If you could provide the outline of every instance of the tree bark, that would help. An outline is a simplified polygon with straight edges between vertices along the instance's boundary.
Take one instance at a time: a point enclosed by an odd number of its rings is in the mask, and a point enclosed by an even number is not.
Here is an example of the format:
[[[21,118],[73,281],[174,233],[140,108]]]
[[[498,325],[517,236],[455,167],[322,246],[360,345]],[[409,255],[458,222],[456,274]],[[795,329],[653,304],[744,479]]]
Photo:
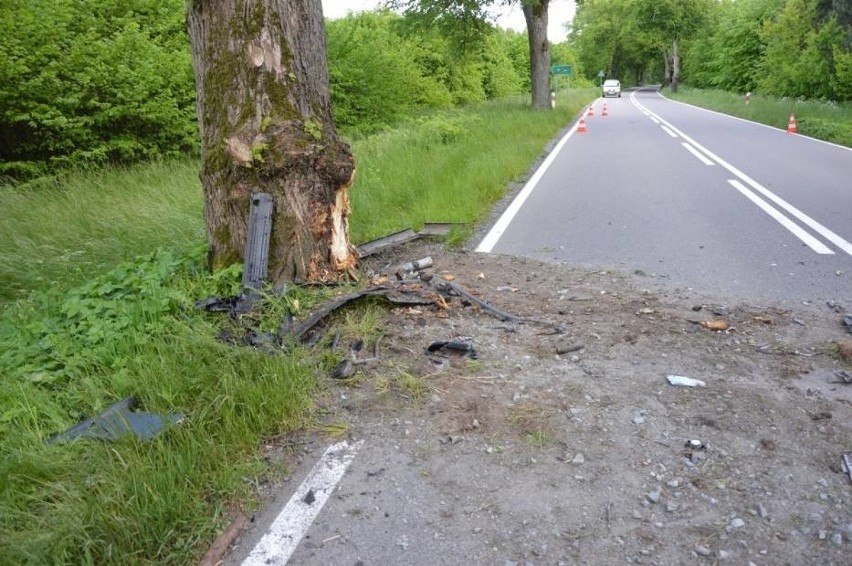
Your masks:
[[[671,60],[670,53],[668,49],[663,49],[662,53],[664,60],[664,72],[663,87],[668,87],[671,83],[672,72],[671,67]]]
[[[549,79],[550,75],[550,53],[547,35],[548,19],[548,8],[549,0],[525,0],[522,7],[527,27],[529,46],[532,107],[537,108],[551,108]]]
[[[349,189],[355,178],[354,160],[348,146],[338,138],[331,115],[324,24],[320,0],[190,0],[187,23],[193,54],[197,95],[197,110],[201,139],[201,181],[205,199],[204,214],[210,248],[208,259],[211,270],[241,261],[246,240],[247,219],[252,193],[271,193],[275,209],[271,235],[268,273],[271,281],[331,282],[353,273],[358,258],[348,239]]]

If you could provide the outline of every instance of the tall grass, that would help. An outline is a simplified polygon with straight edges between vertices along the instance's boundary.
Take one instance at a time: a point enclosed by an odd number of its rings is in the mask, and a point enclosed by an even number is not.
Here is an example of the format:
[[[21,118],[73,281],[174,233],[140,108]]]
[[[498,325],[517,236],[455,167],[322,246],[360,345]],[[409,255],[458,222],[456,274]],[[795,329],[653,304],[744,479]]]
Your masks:
[[[21,296],[30,290],[69,285],[84,281],[104,268],[159,247],[187,250],[204,240],[202,201],[197,162],[188,158],[183,160],[154,162],[134,167],[96,170],[71,174],[56,183],[35,184],[24,188],[0,187],[0,204],[4,213],[0,216],[0,236],[4,243],[0,248],[0,303]]]
[[[524,174],[549,140],[597,93],[595,89],[562,92],[554,112],[537,112],[529,110],[527,99],[510,99],[489,103],[464,112],[446,112],[429,116],[397,129],[354,141],[353,148],[357,160],[358,176],[351,193],[352,206],[351,233],[354,242],[363,242],[403,228],[420,226],[426,222],[472,223],[484,217],[504,192],[506,185]]]
[[[252,505],[258,483],[281,472],[263,458],[262,440],[304,427],[313,420],[313,399],[322,389],[318,377],[339,361],[327,352],[316,355],[298,347],[270,352],[225,345],[215,337],[223,325],[238,342],[245,326],[192,308],[194,298],[237,293],[241,272],[239,265],[210,275],[203,268],[202,199],[192,159],[76,174],[56,186],[0,189],[0,239],[0,259],[0,401],[0,564],[186,564],[195,563],[232,511]],[[523,175],[548,141],[597,91],[591,90],[564,96],[556,112],[535,112],[512,100],[424,117],[405,126],[353,143],[361,174],[353,193],[353,241],[360,241],[425,221],[475,222],[503,192],[506,183]],[[130,438],[110,443],[79,441],[64,445],[47,445],[44,440],[128,395],[136,395],[146,412],[183,414],[186,420],[146,444]],[[323,298],[323,292],[291,288],[284,297],[268,297],[253,322],[262,330],[278,327],[285,313],[302,315]],[[375,312],[362,317],[344,317],[342,335],[364,337],[381,327]]]
[[[756,94],[751,95],[749,103],[746,104],[744,95],[725,91],[695,89],[682,86],[675,95],[669,90],[665,91],[666,96],[684,102],[783,129],[787,128],[789,118],[793,113],[796,118],[798,132],[815,138],[852,147],[852,103],[839,103],[835,102],[769,97]]]

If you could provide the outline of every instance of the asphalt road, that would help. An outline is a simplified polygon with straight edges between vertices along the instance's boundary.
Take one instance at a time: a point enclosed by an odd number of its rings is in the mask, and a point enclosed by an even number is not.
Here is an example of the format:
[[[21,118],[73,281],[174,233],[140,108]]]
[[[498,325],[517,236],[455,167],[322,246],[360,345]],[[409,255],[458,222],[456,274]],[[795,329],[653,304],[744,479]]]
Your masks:
[[[550,157],[551,161],[525,199],[507,225],[506,214],[481,242],[477,251],[523,256],[596,269],[611,269],[647,275],[655,283],[693,290],[698,293],[749,300],[849,302],[852,293],[852,150],[668,100],[654,91],[638,91],[594,102],[595,117],[586,117],[587,133],[572,133]],[[609,116],[600,116],[605,101]]]

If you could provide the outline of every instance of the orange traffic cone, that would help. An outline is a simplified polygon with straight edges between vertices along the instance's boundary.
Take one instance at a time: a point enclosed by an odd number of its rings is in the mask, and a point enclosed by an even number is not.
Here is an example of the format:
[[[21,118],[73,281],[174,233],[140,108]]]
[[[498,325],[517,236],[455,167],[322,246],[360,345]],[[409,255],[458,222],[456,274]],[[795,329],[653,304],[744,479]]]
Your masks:
[[[592,117],[594,116],[594,105],[590,106],[588,111],[587,116]]]
[[[603,106],[602,113],[602,117],[604,117],[608,116],[608,113],[606,103],[604,103]]]
[[[585,120],[583,117],[581,117],[576,130],[578,134],[579,133],[586,133],[587,131]]]
[[[797,133],[797,126],[794,114],[791,114],[788,122],[787,133],[789,133],[793,134]]]

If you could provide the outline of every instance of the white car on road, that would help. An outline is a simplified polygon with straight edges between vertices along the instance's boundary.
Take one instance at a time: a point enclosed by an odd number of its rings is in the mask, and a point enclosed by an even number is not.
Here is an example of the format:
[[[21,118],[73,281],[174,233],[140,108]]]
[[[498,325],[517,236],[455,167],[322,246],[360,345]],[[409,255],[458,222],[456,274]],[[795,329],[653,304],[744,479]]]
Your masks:
[[[619,80],[613,79],[605,80],[602,86],[602,93],[603,97],[607,97],[611,96],[616,97],[621,97],[621,85]]]

